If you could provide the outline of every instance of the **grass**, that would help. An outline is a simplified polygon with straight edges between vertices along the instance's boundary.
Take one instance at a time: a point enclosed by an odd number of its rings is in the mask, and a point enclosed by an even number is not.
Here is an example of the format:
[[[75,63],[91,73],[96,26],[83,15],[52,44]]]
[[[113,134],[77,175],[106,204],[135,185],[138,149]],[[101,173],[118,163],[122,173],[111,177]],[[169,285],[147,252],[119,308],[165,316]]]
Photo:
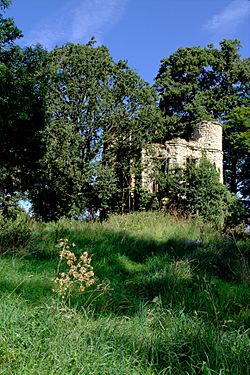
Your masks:
[[[157,213],[135,213],[122,216],[114,216],[104,223],[84,223],[62,220],[57,223],[28,223],[22,220],[12,223],[1,223],[0,246],[2,255],[0,259],[0,374],[97,374],[168,374],[241,375],[249,373],[249,287],[247,283],[249,239],[244,237],[235,239],[222,236],[198,220],[179,220]],[[60,238],[67,238],[77,246],[73,250],[78,256],[86,250],[91,256],[97,283],[82,293],[74,290],[69,301],[62,301],[53,291],[54,285],[53,280],[57,277],[58,249],[55,245]]]

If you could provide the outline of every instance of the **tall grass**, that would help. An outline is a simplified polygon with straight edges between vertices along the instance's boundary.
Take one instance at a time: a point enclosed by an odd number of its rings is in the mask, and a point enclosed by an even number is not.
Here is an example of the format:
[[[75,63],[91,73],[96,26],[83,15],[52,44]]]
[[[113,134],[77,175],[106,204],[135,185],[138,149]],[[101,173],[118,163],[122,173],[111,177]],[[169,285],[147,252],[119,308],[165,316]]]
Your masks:
[[[224,237],[198,220],[181,220],[157,213],[136,213],[123,216],[114,216],[104,223],[85,223],[63,220],[56,223],[41,223],[22,221],[2,225],[0,236],[1,255],[0,261],[0,374],[181,374],[247,374],[249,370],[249,340],[248,285],[244,276],[248,271],[248,259],[249,239],[243,237],[239,239]],[[63,302],[53,291],[55,279],[57,275],[58,249],[55,245],[61,237],[77,244],[73,251],[79,256],[86,250],[92,257],[92,264],[96,278],[95,284],[82,293],[75,291],[68,302]],[[11,239],[12,230],[16,237]]]

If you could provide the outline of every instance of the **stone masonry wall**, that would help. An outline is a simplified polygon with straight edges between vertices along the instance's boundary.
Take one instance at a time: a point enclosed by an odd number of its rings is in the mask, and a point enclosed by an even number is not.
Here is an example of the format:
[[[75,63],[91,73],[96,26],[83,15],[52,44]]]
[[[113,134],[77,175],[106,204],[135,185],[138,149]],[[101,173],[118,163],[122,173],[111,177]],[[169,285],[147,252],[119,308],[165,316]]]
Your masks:
[[[166,173],[168,173],[177,166],[185,168],[187,162],[191,159],[198,163],[204,154],[209,161],[215,165],[220,174],[220,181],[223,182],[223,163],[222,140],[222,127],[218,122],[204,121],[194,126],[192,135],[189,141],[179,138],[168,141],[163,144],[153,144],[142,150],[142,164],[143,168],[142,177],[142,187],[153,193],[156,189],[154,182],[154,170],[157,162],[160,163],[164,163]]]

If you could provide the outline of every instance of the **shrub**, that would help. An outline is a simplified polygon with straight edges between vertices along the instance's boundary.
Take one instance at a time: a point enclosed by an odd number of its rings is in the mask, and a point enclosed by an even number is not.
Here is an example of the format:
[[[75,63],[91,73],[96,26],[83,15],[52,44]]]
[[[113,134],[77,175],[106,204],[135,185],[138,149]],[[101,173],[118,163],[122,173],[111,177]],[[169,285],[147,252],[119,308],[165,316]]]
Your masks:
[[[227,211],[227,192],[225,186],[219,182],[219,174],[213,164],[204,157],[203,157],[198,165],[192,162],[188,164],[185,170],[177,169],[174,173],[167,175],[161,176],[160,190],[158,195],[160,199],[167,198],[169,199],[169,203],[168,207],[177,209],[189,215],[194,215],[203,217],[208,222],[212,222],[216,227],[221,228],[223,226]]]
[[[30,219],[24,214],[19,214],[15,220],[11,219],[7,219],[0,214],[0,252],[2,253],[8,251],[14,251],[19,250],[26,247],[29,242],[31,238],[32,231],[31,230],[31,223]]]

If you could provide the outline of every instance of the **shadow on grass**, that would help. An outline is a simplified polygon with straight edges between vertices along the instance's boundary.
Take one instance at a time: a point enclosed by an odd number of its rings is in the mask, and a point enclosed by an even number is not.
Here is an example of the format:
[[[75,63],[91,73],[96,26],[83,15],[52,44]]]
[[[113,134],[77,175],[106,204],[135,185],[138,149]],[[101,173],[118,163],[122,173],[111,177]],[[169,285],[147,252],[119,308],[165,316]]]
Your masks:
[[[169,238],[165,241],[156,241],[151,238],[143,238],[130,235],[124,231],[115,231],[99,226],[94,227],[90,225],[81,230],[66,228],[54,231],[43,232],[41,236],[36,236],[34,243],[30,243],[26,258],[18,261],[18,254],[16,260],[16,280],[8,277],[2,277],[0,284],[0,292],[7,294],[12,292],[31,303],[39,303],[53,296],[53,279],[56,275],[58,250],[55,246],[58,239],[64,237],[77,244],[73,251],[78,255],[85,251],[93,255],[93,264],[97,284],[102,286],[98,290],[94,287],[82,294],[77,293],[71,299],[71,304],[78,308],[91,306],[96,312],[103,312],[128,315],[134,314],[143,303],[152,303],[156,298],[160,297],[165,308],[184,308],[188,311],[203,311],[206,316],[212,319],[218,318],[218,314],[215,310],[215,306],[224,314],[229,305],[228,301],[221,294],[222,284],[211,284],[210,280],[212,275],[227,280],[237,279],[241,265],[241,260],[234,243],[226,239],[222,239],[206,243],[195,242],[187,238]],[[240,309],[235,305],[241,304],[245,297],[239,296],[231,306],[230,314],[238,314]],[[11,257],[6,256],[1,259],[6,262],[11,262]],[[30,273],[35,276],[23,282]],[[225,287],[223,292],[226,297],[228,292]]]
[[[5,296],[9,298],[14,298],[15,296],[22,299],[29,303],[36,305],[40,305],[42,303],[46,303],[51,296],[51,282],[45,279],[38,279],[32,280],[32,276],[16,281],[12,281],[7,279],[0,280],[0,295]]]
[[[0,257],[0,293],[4,296],[17,296],[30,303],[38,305],[46,301],[51,295],[53,280],[56,274],[56,260],[42,260],[20,257],[19,259],[18,255],[7,254],[4,256]]]

